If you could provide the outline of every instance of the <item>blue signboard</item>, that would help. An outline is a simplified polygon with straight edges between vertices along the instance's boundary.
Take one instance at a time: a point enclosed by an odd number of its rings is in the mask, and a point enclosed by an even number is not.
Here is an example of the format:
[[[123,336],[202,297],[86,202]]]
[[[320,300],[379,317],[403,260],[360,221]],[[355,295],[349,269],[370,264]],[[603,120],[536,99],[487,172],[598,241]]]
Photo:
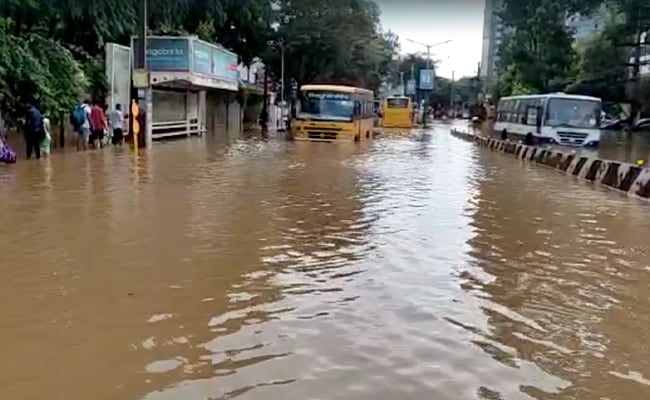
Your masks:
[[[424,69],[420,70],[420,85],[419,85],[421,90],[434,90],[435,86],[434,77],[434,70],[432,69]]]
[[[406,90],[405,94],[408,95],[413,95],[415,94],[416,82],[414,79],[411,79],[407,81]]]
[[[150,71],[189,71],[190,67],[189,62],[189,38],[173,38],[167,37],[163,38],[151,37],[147,39],[147,64]]]
[[[218,46],[189,37],[147,37],[147,63],[149,70],[153,72],[162,71],[169,71],[192,72],[197,74],[229,80],[235,82],[239,80],[238,56]],[[138,39],[134,38],[133,43],[134,59],[137,59]]]
[[[211,75],[213,71],[213,67],[212,56],[213,48],[208,45],[198,41],[194,41],[193,46],[193,71],[200,74]]]

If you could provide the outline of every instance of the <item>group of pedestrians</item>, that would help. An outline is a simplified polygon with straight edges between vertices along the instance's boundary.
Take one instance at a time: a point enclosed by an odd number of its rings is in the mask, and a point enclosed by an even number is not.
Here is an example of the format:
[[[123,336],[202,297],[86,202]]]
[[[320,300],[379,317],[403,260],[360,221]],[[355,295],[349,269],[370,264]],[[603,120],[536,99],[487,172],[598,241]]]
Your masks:
[[[76,134],[77,150],[81,151],[90,148],[102,148],[109,141],[116,146],[121,146],[124,141],[124,127],[127,116],[123,114],[121,105],[117,104],[114,109],[106,113],[100,102],[95,102],[91,104],[90,100],[86,100],[72,110],[70,117],[70,122],[74,128]],[[25,141],[25,151],[27,159],[34,157],[38,159],[49,156],[52,145],[52,130],[50,119],[42,106],[35,100],[27,106],[23,128],[23,133]],[[16,162],[16,154],[7,141],[7,131],[3,117],[0,110],[0,163],[6,163],[10,164]]]
[[[77,150],[80,151],[90,148],[102,148],[106,142],[106,133],[114,146],[121,146],[124,140],[123,129],[126,116],[122,112],[120,103],[116,105],[114,110],[109,111],[107,116],[104,109],[98,101],[93,104],[88,100],[85,100],[82,104],[78,105],[73,111],[70,117],[70,121],[74,128],[77,135]]]

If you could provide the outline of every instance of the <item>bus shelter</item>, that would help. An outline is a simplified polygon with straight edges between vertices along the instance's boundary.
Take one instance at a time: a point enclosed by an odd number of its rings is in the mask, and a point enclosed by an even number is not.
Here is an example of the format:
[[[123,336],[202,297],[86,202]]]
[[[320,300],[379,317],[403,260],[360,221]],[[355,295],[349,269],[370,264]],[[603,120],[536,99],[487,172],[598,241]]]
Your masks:
[[[181,37],[167,36],[148,36],[146,50],[150,84],[152,88],[152,111],[150,116],[152,123],[152,136],[154,140],[171,136],[194,135],[201,135],[214,126],[228,123],[228,108],[236,103],[239,81],[238,56],[219,45],[206,42],[192,36]],[[133,60],[139,48],[138,43],[139,38],[133,37],[131,44]],[[231,121],[231,123],[241,124],[241,121]],[[208,97],[217,101],[207,101]]]

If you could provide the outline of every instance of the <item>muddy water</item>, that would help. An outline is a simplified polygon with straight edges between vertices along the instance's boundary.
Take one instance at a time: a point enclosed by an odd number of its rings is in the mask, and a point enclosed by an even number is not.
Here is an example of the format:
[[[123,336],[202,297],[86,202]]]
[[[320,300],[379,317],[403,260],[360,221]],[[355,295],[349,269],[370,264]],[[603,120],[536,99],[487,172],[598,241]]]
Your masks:
[[[0,255],[0,399],[136,399],[141,400],[266,399],[641,399],[650,397],[650,351],[646,344],[650,328],[648,206],[537,167],[521,168],[518,161],[453,138],[441,127],[409,137],[397,135],[354,146],[247,140],[226,144],[204,139],[158,144],[152,153],[135,161],[127,151],[56,155],[46,162],[25,162],[0,170]]]

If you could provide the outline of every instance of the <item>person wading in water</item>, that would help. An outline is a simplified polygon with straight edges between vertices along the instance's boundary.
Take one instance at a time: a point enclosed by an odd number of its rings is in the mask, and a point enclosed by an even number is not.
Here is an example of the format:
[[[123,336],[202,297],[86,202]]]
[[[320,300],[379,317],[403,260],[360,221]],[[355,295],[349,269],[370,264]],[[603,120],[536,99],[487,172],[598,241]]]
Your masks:
[[[24,134],[26,146],[26,155],[27,159],[30,159],[33,152],[38,160],[41,157],[40,144],[44,137],[43,117],[41,111],[32,103],[29,104],[25,121],[24,130]]]

